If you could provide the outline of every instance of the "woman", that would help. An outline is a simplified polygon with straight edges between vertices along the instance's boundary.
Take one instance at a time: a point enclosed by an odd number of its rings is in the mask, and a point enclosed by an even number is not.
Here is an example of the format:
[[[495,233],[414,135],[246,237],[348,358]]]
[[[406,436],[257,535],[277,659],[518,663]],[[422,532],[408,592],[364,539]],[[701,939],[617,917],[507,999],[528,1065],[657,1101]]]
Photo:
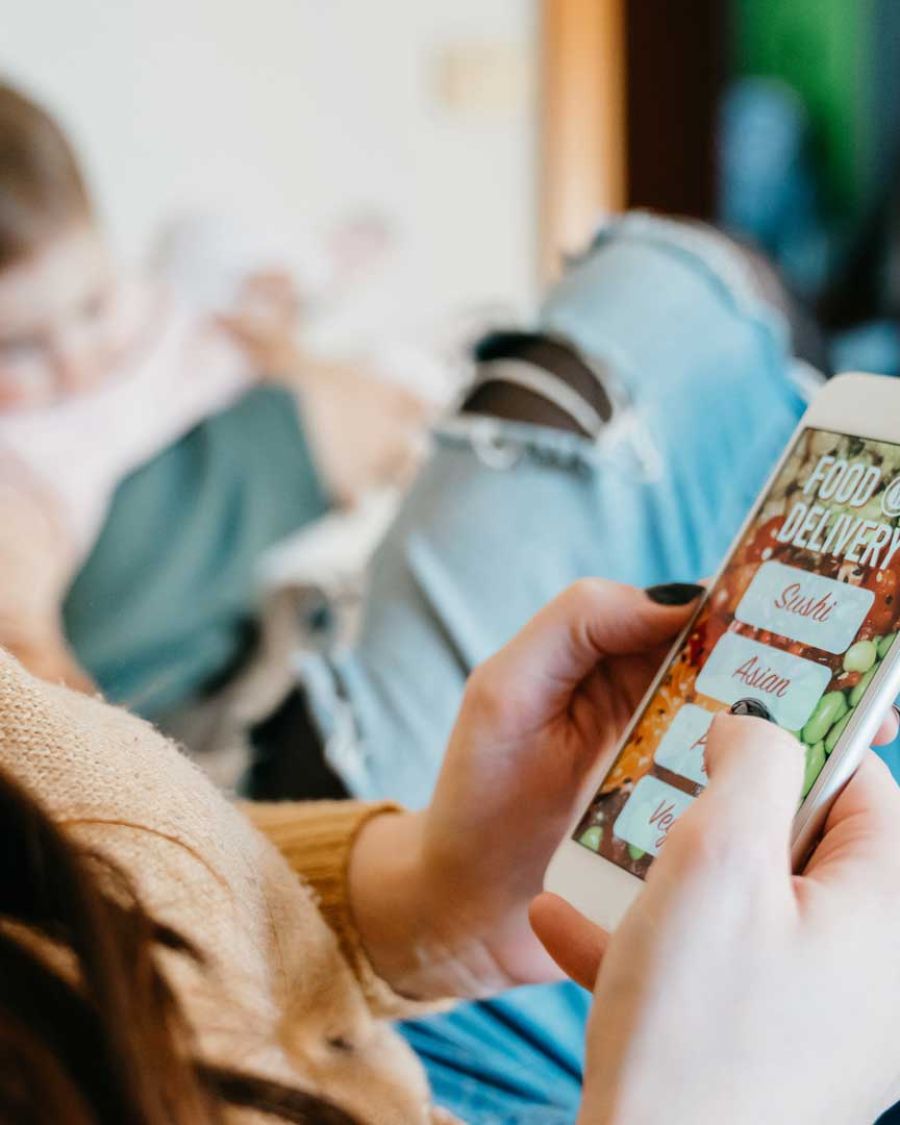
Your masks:
[[[708,790],[675,827],[644,891],[615,935],[603,936],[558,899],[538,895],[543,870],[669,642],[692,611],[664,593],[584,580],[551,604],[471,679],[433,801],[421,814],[361,803],[230,807],[176,750],[139,721],[100,702],[32,679],[9,657],[0,657],[0,767],[4,771],[0,952],[0,1118],[41,1122],[353,1121],[390,1125],[440,1120],[412,1054],[380,1019],[559,975],[529,927],[528,911],[554,960],[595,989],[600,1005],[590,1027],[582,1122],[825,1120],[863,1119],[890,1102],[898,1072],[891,1036],[900,989],[900,795],[883,768],[869,759],[840,798],[805,876],[792,879],[786,842],[801,786],[802,756],[794,738],[759,720],[722,716],[710,737]]]

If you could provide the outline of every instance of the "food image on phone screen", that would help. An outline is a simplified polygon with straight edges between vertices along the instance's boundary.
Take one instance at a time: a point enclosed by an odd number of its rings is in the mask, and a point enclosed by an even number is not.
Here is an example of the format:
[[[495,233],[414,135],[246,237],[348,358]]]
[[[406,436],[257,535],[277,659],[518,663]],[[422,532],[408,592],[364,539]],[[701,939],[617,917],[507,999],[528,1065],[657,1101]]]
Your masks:
[[[746,697],[763,701],[775,721],[802,741],[806,755],[803,797],[808,795],[892,645],[900,622],[900,445],[807,428],[800,434],[653,695],[646,704],[573,837],[580,844],[640,878],[644,876],[673,824],[703,789],[705,739],[715,713]]]

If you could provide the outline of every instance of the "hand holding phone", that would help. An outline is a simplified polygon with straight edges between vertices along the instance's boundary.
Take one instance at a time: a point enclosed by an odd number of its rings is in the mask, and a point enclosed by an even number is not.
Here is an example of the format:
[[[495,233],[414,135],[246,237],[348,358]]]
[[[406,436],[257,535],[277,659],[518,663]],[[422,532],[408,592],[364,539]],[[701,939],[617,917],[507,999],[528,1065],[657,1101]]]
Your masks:
[[[660,605],[639,589],[597,578],[575,583],[545,607],[504,648],[478,668],[470,678],[430,806],[416,815],[376,817],[358,839],[349,876],[354,914],[369,955],[380,975],[401,992],[418,996],[481,996],[518,984],[559,979],[560,973],[531,930],[527,913],[556,845],[595,789],[598,775],[671,643],[691,615],[692,605]]]
[[[900,626],[900,382],[882,377],[855,375],[832,380],[810,406],[785,454],[737,538],[707,596],[646,695],[592,801],[550,864],[545,883],[607,929],[613,929],[635,897],[674,825],[701,794],[707,782],[705,753],[713,716],[743,699],[757,700],[804,748],[804,782],[790,847],[798,871],[818,837],[829,808],[873,741],[883,714],[900,689],[900,645],[893,644]]]
[[[761,720],[721,715],[711,726],[708,749],[709,787],[674,826],[643,890],[610,939],[556,896],[543,895],[531,912],[538,932],[568,972],[595,989],[597,1014],[589,1027],[583,1121],[678,1122],[728,1121],[730,1125],[755,1125],[759,1122],[874,1121],[900,1094],[894,1032],[900,974],[900,789],[871,752],[833,805],[822,839],[801,877],[792,876],[788,850],[804,771],[802,746],[792,736]]]

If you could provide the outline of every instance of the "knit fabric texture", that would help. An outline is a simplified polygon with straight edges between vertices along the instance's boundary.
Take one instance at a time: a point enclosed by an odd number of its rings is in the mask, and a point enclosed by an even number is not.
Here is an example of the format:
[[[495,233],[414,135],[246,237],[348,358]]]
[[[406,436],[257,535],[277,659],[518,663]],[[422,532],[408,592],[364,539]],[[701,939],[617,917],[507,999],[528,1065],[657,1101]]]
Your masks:
[[[397,996],[372,970],[354,927],[346,893],[346,871],[353,837],[370,817],[394,808],[354,802],[295,804],[259,811],[278,843],[287,840],[291,863],[239,808],[229,803],[179,750],[146,723],[108,704],[32,678],[0,649],[0,767],[26,786],[77,845],[109,857],[130,877],[144,905],[158,921],[172,927],[203,952],[202,966],[176,953],[160,952],[161,964],[181,999],[202,1059],[283,1082],[329,1098],[368,1125],[445,1121],[446,1117],[432,1106],[424,1074],[414,1055],[383,1018],[414,1015],[428,1009]],[[272,1118],[236,1110],[228,1120],[270,1122]]]

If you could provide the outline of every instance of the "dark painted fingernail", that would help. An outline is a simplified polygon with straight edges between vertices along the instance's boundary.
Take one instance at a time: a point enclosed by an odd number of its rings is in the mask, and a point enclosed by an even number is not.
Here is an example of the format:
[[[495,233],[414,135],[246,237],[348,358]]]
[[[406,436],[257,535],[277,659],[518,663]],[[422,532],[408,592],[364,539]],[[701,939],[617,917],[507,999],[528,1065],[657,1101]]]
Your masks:
[[[761,702],[754,698],[742,698],[731,705],[729,713],[740,716],[747,716],[759,718],[772,722],[773,718],[767,707]]]
[[[687,583],[669,583],[648,587],[645,591],[646,595],[655,603],[666,606],[679,606],[686,605],[700,597],[706,591],[702,585]]]
[[[897,704],[892,704],[892,710],[897,720],[898,726],[900,728],[900,707],[897,706]]]

